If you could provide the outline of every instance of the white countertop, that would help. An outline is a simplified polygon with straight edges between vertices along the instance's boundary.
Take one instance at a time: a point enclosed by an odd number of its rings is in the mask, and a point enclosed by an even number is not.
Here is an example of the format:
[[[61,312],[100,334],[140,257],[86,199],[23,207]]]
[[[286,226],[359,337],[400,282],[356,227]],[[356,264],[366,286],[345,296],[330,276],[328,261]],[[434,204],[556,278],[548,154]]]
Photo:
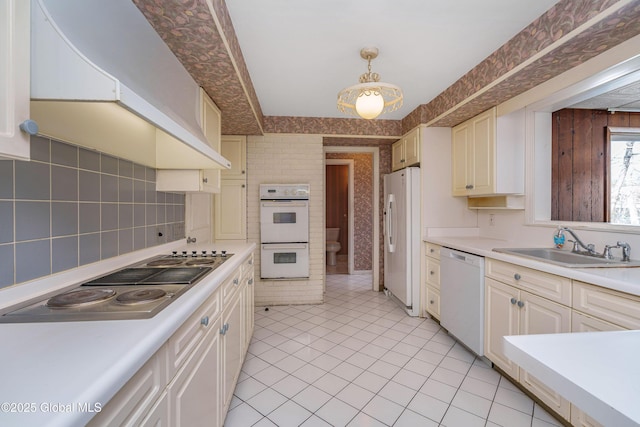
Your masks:
[[[614,268],[570,268],[517,256],[492,251],[496,248],[505,248],[528,247],[521,242],[508,241],[475,236],[463,237],[438,237],[427,237],[425,241],[495,259],[504,261],[582,281],[618,291],[640,296],[640,267]]]
[[[220,248],[236,254],[151,319],[106,321],[13,324],[0,324],[0,340],[2,347],[0,354],[0,365],[2,369],[0,380],[0,425],[31,426],[84,426],[94,414],[78,411],[78,405],[101,403],[103,407],[115,394],[201,304],[243,260],[255,248],[255,244],[226,244]],[[188,245],[189,250],[216,249],[216,244]],[[21,410],[25,406],[35,408],[35,413],[17,413],[7,412],[7,408]],[[57,412],[69,408],[71,412]]]
[[[516,336],[505,337],[505,355],[582,409],[605,426],[640,426],[640,331],[616,331],[614,332],[594,332]]]
[[[606,426],[640,426],[640,331],[616,331],[612,332],[594,332],[513,336],[505,337],[505,352],[508,357]],[[493,251],[494,248],[506,248],[523,247],[523,243],[473,236],[439,237],[425,238],[429,242],[563,276],[634,295],[640,295],[640,268],[569,268]]]

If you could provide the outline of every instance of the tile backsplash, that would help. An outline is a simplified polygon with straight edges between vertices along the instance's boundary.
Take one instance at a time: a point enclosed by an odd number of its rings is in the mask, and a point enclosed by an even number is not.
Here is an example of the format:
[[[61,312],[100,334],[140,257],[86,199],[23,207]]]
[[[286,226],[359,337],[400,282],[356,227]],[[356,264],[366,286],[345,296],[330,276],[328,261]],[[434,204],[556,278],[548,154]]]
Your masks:
[[[80,147],[41,137],[31,137],[31,161],[0,160],[0,287],[12,285],[126,253],[184,238],[185,234],[185,195],[155,191],[156,173],[155,169]]]

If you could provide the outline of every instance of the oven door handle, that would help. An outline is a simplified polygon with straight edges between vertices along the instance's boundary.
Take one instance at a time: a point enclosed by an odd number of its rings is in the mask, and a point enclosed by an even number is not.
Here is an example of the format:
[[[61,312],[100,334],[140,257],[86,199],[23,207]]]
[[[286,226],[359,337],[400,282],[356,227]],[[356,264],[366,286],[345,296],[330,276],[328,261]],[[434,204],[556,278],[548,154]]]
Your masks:
[[[263,243],[262,245],[262,249],[267,250],[271,250],[292,249],[305,249],[307,248],[307,244],[303,243],[299,244],[286,244],[288,243],[282,244],[273,243],[267,244]]]
[[[284,201],[282,202],[262,202],[261,205],[263,207],[287,208],[294,207],[301,207],[303,208],[308,206],[308,202],[290,202]]]

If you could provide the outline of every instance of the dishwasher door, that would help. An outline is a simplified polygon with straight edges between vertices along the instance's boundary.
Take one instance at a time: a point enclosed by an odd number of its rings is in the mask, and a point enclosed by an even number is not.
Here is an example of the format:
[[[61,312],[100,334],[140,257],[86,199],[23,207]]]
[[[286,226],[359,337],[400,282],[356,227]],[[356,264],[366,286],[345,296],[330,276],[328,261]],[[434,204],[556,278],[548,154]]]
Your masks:
[[[440,298],[441,324],[453,336],[478,355],[484,356],[484,257],[470,254],[443,247],[440,253],[440,265],[441,293]]]

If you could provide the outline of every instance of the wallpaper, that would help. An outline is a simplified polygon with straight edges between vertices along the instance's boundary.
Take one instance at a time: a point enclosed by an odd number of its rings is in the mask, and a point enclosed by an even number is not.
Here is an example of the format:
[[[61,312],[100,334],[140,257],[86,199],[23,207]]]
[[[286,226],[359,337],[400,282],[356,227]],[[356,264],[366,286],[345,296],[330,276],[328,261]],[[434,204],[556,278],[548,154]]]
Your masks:
[[[258,135],[264,133],[308,133],[338,135],[377,135],[396,136],[404,134],[421,123],[430,123],[434,126],[453,126],[491,107],[507,100],[567,70],[640,33],[640,1],[629,1],[622,5],[622,0],[562,0],[435,98],[419,106],[401,121],[290,117],[263,117],[262,112],[237,40],[224,0],[133,0],[137,6],[198,83],[203,86],[222,112],[222,134]],[[623,6],[605,18],[593,24],[588,22],[608,9],[619,5]],[[583,32],[541,55],[543,51],[564,38],[577,29]],[[585,29],[579,28],[585,24],[590,26]]]

